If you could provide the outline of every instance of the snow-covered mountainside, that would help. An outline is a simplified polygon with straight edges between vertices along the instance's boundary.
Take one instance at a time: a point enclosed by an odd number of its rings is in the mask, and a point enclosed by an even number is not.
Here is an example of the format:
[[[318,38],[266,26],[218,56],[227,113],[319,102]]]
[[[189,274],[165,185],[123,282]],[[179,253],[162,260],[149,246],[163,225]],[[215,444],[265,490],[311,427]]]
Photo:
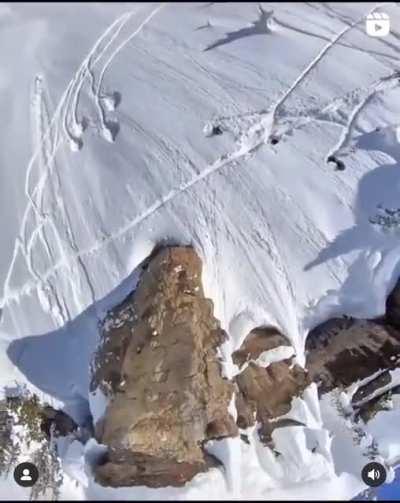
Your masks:
[[[306,365],[305,339],[310,330],[330,318],[345,315],[370,319],[384,315],[386,299],[400,275],[400,7],[398,3],[229,3],[0,4],[0,108],[3,119],[0,155],[0,386],[3,391],[22,384],[52,406],[66,411],[79,424],[90,414],[97,419],[104,411],[104,396],[90,392],[90,365],[99,341],[98,325],[108,311],[135,288],[141,265],[157,245],[191,245],[202,259],[204,293],[214,302],[214,314],[229,337],[220,348],[225,376],[232,379],[237,371],[231,357],[254,327],[274,326],[289,338],[299,366]],[[368,445],[378,449],[381,461],[393,467],[400,461],[399,400],[393,399],[392,410],[379,412],[368,422],[366,442],[353,440],[360,433],[346,417],[350,399],[363,381],[340,394],[318,396],[315,382],[292,401],[289,417],[305,425],[276,429],[272,435],[281,457],[275,459],[270,449],[255,438],[249,445],[235,438],[215,442],[210,448],[225,466],[199,474],[182,488],[105,488],[94,481],[91,464],[101,448],[92,438],[86,444],[65,440],[58,449],[64,478],[60,488],[62,499],[218,498],[317,499],[323,496],[351,499],[368,487],[359,478]],[[387,12],[391,21],[391,34],[381,39],[367,36],[364,18],[374,10]],[[16,486],[11,471],[0,479],[0,498],[28,499],[30,490]],[[29,446],[23,446],[20,459],[29,461]],[[393,382],[400,378],[394,369]]]

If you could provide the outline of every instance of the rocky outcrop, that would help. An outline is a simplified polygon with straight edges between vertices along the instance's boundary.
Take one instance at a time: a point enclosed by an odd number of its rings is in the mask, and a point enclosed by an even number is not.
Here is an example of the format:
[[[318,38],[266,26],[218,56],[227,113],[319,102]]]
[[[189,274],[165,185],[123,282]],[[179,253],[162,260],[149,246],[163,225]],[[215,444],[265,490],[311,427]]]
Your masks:
[[[357,381],[368,377],[380,370],[394,369],[398,365],[400,350],[400,332],[392,326],[378,321],[347,318],[334,318],[320,325],[310,332],[306,341],[307,362],[306,366],[309,371],[311,379],[317,383],[321,393],[327,392],[337,387],[346,387]]]
[[[317,382],[321,393],[329,391],[337,387],[346,387],[360,380],[368,378],[374,374],[379,374],[359,388],[352,397],[352,404],[367,400],[370,396],[374,397],[378,389],[390,385],[391,377],[389,371],[400,366],[400,279],[386,300],[386,310],[384,315],[373,320],[359,319],[346,316],[339,318],[333,318],[323,323],[309,332],[306,342],[307,367],[313,380]]]
[[[275,328],[265,327],[253,330],[245,339],[240,349],[233,353],[233,361],[241,367],[247,362],[250,363],[236,376],[235,380],[238,390],[236,395],[237,421],[239,428],[243,429],[253,426],[257,421],[259,425],[258,432],[260,440],[265,444],[270,445],[272,431],[277,427],[289,426],[286,422],[272,421],[277,417],[287,414],[290,410],[293,397],[299,396],[310,382],[306,371],[298,365],[293,363],[292,358],[272,363],[265,368],[254,362],[262,352],[272,350],[282,346],[290,346],[288,339]]]
[[[383,393],[368,400],[360,406],[355,406],[355,420],[357,423],[360,418],[365,424],[369,421],[374,418],[377,413],[386,410],[391,410],[391,406],[390,401],[392,394],[391,390]]]
[[[292,399],[296,396],[300,396],[310,382],[306,371],[297,364],[293,365],[287,360],[270,364],[266,369],[251,362],[245,370],[235,378],[238,388],[236,400],[236,406],[238,413],[237,423],[240,428],[244,429],[254,425],[256,421],[259,425],[258,433],[261,441],[269,444],[273,430],[277,425],[273,419],[286,414],[290,411]]]
[[[391,409],[391,396],[396,393],[397,386],[392,381],[391,371],[400,366],[400,282],[398,282],[386,301],[386,311],[384,315],[373,320],[357,319],[349,317],[334,318],[320,325],[309,333],[306,343],[307,361],[306,365],[310,373],[310,377],[318,384],[320,395],[336,388],[343,389],[358,382],[363,381],[358,387],[352,396],[351,402],[352,416],[356,424],[361,420],[366,423],[372,419],[378,412]]]
[[[306,340],[306,370],[295,363],[290,351],[280,351],[279,347],[292,348],[288,339],[274,327],[259,327],[250,332],[239,349],[231,355],[240,372],[230,381],[222,377],[218,349],[227,337],[213,314],[213,303],[204,297],[201,280],[202,264],[193,249],[185,247],[170,247],[157,252],[149,259],[136,290],[122,303],[109,313],[103,324],[102,341],[93,363],[91,389],[100,388],[110,399],[105,415],[95,426],[95,436],[99,442],[108,446],[108,452],[94,471],[98,483],[115,487],[141,485],[152,487],[180,486],[219,462],[206,452],[206,441],[239,435],[243,442],[250,442],[245,429],[256,424],[259,437],[264,444],[274,449],[272,435],[274,429],[302,424],[285,416],[290,411],[293,398],[301,395],[310,382],[316,382],[321,394],[364,380],[352,397],[353,419],[367,421],[379,411],[385,409],[396,388],[390,389],[391,377],[389,370],[400,364],[400,286],[388,297],[386,316],[375,320],[363,320],[347,317],[331,319],[312,330]],[[228,410],[233,395],[237,412],[236,425]]]
[[[390,371],[386,370],[374,377],[369,379],[366,383],[358,387],[358,388],[352,397],[351,403],[354,413],[355,422],[357,422],[361,419],[365,424],[369,421],[379,412],[385,410],[390,410],[392,404],[390,404],[392,395],[396,393],[396,389],[400,387],[393,386],[392,377]]]
[[[92,390],[99,386],[111,400],[105,415],[95,428],[98,441],[108,446],[108,453],[95,470],[97,481],[104,485],[119,486],[143,485],[154,487],[182,485],[198,473],[216,465],[217,461],[207,453],[204,447],[208,440],[238,435],[238,428],[246,428],[258,422],[259,437],[266,444],[270,443],[273,429],[298,424],[288,419],[275,420],[290,411],[293,396],[299,396],[310,382],[306,371],[294,363],[292,358],[271,363],[266,368],[255,362],[261,354],[290,344],[287,338],[273,327],[258,327],[248,335],[242,345],[232,356],[233,360],[242,370],[231,383],[222,377],[216,350],[226,338],[213,314],[213,303],[204,297],[201,281],[201,261],[192,249],[175,247],[163,250],[151,259],[135,292],[109,314],[104,323],[103,340],[94,360]],[[227,409],[234,392],[238,415],[236,425]]]
[[[283,346],[290,346],[290,343],[286,337],[278,331],[280,330],[273,327],[261,327],[252,330],[248,335],[240,348],[232,354],[232,359],[234,363],[240,367],[251,360],[255,360],[264,352]]]
[[[387,369],[374,378],[370,380],[365,384],[360,386],[357,390],[352,397],[352,403],[356,404],[367,399],[377,392],[380,389],[386,386],[390,385],[392,379],[390,373]]]
[[[175,247],[162,250],[151,260],[141,279],[136,291],[107,318],[104,325],[103,342],[96,355],[93,373],[92,390],[99,385],[111,400],[101,423],[96,425],[96,435],[99,442],[108,446],[108,454],[95,471],[97,481],[103,485],[120,486],[146,485],[152,487],[182,485],[198,473],[216,464],[216,460],[207,454],[203,445],[209,440],[238,435],[238,430],[228,410],[234,389],[233,384],[221,377],[221,366],[217,356],[217,348],[225,339],[226,335],[213,315],[213,303],[204,297],[201,281],[202,264],[199,258],[191,248]]]

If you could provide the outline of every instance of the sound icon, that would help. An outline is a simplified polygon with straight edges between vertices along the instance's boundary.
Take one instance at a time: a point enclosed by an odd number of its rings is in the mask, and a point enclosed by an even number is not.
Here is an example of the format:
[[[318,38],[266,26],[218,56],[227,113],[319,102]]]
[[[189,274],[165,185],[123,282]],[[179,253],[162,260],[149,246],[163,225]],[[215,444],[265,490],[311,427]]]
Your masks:
[[[380,472],[378,470],[374,469],[372,470],[370,470],[367,475],[371,480],[377,480],[380,476]]]
[[[385,467],[381,464],[376,462],[371,462],[364,466],[361,473],[364,483],[371,487],[377,487],[383,484],[386,480],[386,471]]]

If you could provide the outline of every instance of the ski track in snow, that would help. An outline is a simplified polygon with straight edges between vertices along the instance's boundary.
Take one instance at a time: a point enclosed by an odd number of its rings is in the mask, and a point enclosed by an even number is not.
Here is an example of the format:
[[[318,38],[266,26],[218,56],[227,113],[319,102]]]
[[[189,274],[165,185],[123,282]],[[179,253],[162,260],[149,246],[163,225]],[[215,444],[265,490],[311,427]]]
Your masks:
[[[44,95],[43,80],[36,77],[32,108],[37,131],[35,141],[37,155],[36,162],[38,167],[39,181],[30,195],[29,185],[31,170],[28,169],[25,186],[25,192],[34,209],[36,226],[27,242],[25,227],[28,220],[23,221],[22,239],[17,243],[32,276],[36,278],[40,294],[39,299],[44,309],[49,309],[52,317],[58,319],[59,324],[64,325],[70,318],[65,299],[61,302],[57,295],[56,288],[34,268],[33,259],[33,246],[38,235],[45,248],[50,259],[52,259],[51,249],[45,232],[45,228],[47,223],[52,227],[58,250],[65,262],[69,262],[69,255],[65,250],[60,232],[50,215],[45,214],[43,207],[45,183],[49,182],[55,204],[59,206],[64,223],[64,229],[68,246],[76,255],[78,250],[68,211],[61,195],[61,180],[55,160],[57,149],[61,142],[58,135],[58,124],[53,129],[48,109],[48,105]],[[65,95],[66,111],[69,106],[71,93],[78,78],[84,81],[84,74],[81,67],[68,87]],[[91,293],[92,302],[95,302],[95,294],[86,268],[81,258],[77,256],[77,263],[81,270]],[[65,112],[62,122],[65,134],[71,138],[67,125]],[[49,174],[55,171],[58,190],[54,193],[54,184]],[[92,57],[94,49],[84,63],[83,70]],[[101,44],[104,36],[98,40],[95,49]],[[112,29],[121,20],[119,19],[111,25]],[[113,39],[103,48],[104,52]],[[33,200],[36,195],[39,204]],[[109,29],[104,33],[108,34]]]
[[[330,101],[320,109],[316,109],[307,110],[300,115],[294,116],[282,113],[281,116],[282,121],[276,123],[274,134],[279,139],[290,134],[303,127],[316,122],[331,124],[341,128],[341,134],[337,143],[329,152],[326,156],[326,161],[329,157],[337,154],[350,143],[357,119],[371,101],[378,95],[399,85],[400,79],[400,75],[395,72],[394,74],[377,80],[368,87],[362,87],[354,89]],[[327,118],[327,114],[340,110],[340,107],[350,105],[354,105],[352,110],[348,114],[347,121],[340,120],[336,120],[331,117]]]
[[[316,38],[329,41],[329,37],[325,35],[320,34],[304,29],[298,27],[283,21],[276,19],[275,20],[276,25],[288,30],[296,32],[305,35]],[[343,42],[338,45],[363,53],[370,55],[372,54],[392,60],[398,62],[398,58],[389,54],[385,53],[362,48],[363,47],[358,47],[352,44],[347,44]],[[341,19],[343,21],[347,22],[347,20]],[[339,19],[336,16],[335,20]]]
[[[32,260],[27,258],[24,252],[27,247],[26,227],[28,223],[28,219],[32,209],[35,214],[37,227],[41,227],[45,219],[34,201],[35,196],[41,201],[45,185],[50,175],[52,163],[62,139],[58,137],[58,121],[62,112],[63,108],[69,97],[70,91],[73,87],[75,82],[83,67],[100,45],[103,40],[118,22],[118,20],[108,28],[96,42],[93,47],[88,56],[69,84],[60,101],[46,132],[41,131],[41,139],[39,142],[28,166],[25,182],[25,193],[28,199],[28,203],[23,216],[20,233],[16,240],[12,258],[6,277],[4,284],[4,297],[8,297],[9,286],[16,261],[20,250],[27,262],[28,270]],[[39,179],[31,193],[29,190],[29,184],[32,171],[36,163],[39,163],[39,171],[45,171],[40,175]],[[50,139],[53,133],[56,138],[50,151],[46,151],[45,143]],[[42,112],[38,109],[36,121],[40,125],[42,121],[41,116]],[[39,162],[45,151],[44,166]],[[28,253],[31,253],[32,246],[29,246]],[[4,302],[2,298],[0,305],[3,306]],[[33,230],[33,237],[37,233]]]
[[[92,59],[95,53],[90,54],[83,69],[82,74],[77,83],[73,99],[72,100],[72,105],[69,104],[65,110],[65,116],[66,118],[71,106],[72,110],[73,123],[75,126],[78,122],[78,109],[80,94],[87,74],[90,77],[92,95],[96,96],[94,77],[92,68],[106,52],[119,35],[121,31],[130,19],[134,13],[134,11],[130,12],[125,14],[116,20],[111,26],[112,28],[117,26],[117,28],[98,56],[92,62]],[[98,99],[95,100],[99,115],[102,120],[104,117],[104,112]]]
[[[49,310],[52,317],[57,319],[61,324],[65,324],[69,317],[65,312],[57,295],[55,287],[48,281],[44,283],[39,273],[34,266],[32,250],[36,236],[39,236],[50,260],[55,260],[48,239],[46,228],[46,223],[51,224],[59,248],[61,248],[60,237],[56,226],[50,216],[51,215],[47,215],[34,230],[28,243],[23,243],[22,252],[30,272],[37,279],[42,307]],[[32,98],[32,112],[35,128],[35,132],[34,145],[40,149],[39,166],[44,167],[50,165],[47,157],[53,146],[53,136],[50,134],[45,138],[45,132],[49,125],[49,114],[48,105],[44,93],[45,93],[43,79],[36,76],[34,87],[34,94]],[[42,191],[40,195],[39,207],[42,216],[44,213],[44,195]],[[55,198],[53,183],[50,180],[51,192]],[[47,294],[44,298],[45,291]],[[53,162],[55,165],[55,158]]]
[[[267,142],[281,109],[287,100],[297,89],[329,51],[350,31],[378,8],[387,4],[383,3],[375,6],[359,19],[347,25],[342,29],[326,44],[322,48],[275,103],[269,111],[260,111],[261,120],[249,129],[236,150],[223,155],[190,180],[173,189],[167,194],[156,201],[142,213],[114,232],[101,238],[88,247],[80,250],[74,247],[71,253],[42,273],[40,281],[45,283],[57,270],[70,265],[72,261],[81,261],[85,256],[89,256],[133,229],[179,195],[184,193],[222,168],[236,162],[254,152]],[[44,140],[50,133],[51,128],[58,119],[63,106],[71,101],[70,93],[74,87],[79,90],[86,75],[92,73],[92,68],[101,58],[109,44],[99,54],[90,66],[91,60],[103,41],[118,23],[122,24],[118,30],[118,34],[131,15],[125,13],[111,25],[98,39],[73,78],[61,99]],[[38,280],[26,282],[20,289],[12,291],[10,283],[15,262],[21,241],[25,242],[23,236],[28,216],[31,208],[38,210],[33,200],[37,191],[41,192],[51,171],[47,165],[47,171],[40,179],[34,188],[22,222],[22,232],[16,242],[13,258],[5,282],[3,296],[0,300],[0,308],[11,300],[18,300],[20,296],[30,293],[38,284]],[[95,95],[95,99],[101,109],[100,98],[101,85],[106,71],[113,59],[132,38],[137,35],[152,18],[163,7],[163,3],[152,11],[132,34],[127,38],[114,50],[101,70]],[[27,171],[27,186],[29,181],[30,174],[38,155],[36,150]],[[50,157],[51,162],[62,140],[58,138]],[[73,102],[76,108],[79,101],[74,97]],[[104,116],[100,116],[101,125],[104,126]],[[77,115],[75,107],[74,114]],[[39,221],[38,226],[43,223]]]
[[[375,10],[388,4],[386,2],[375,6],[364,15],[355,21],[350,23],[325,44],[317,55],[311,61],[298,76],[291,85],[272,107],[272,112],[274,119],[274,124],[275,124],[280,115],[283,106],[287,100],[292,94],[310,74],[317,64],[321,62],[327,52],[339,43],[343,37],[347,34],[354,28],[364,21],[367,16],[375,12]],[[267,110],[262,110],[255,113],[256,115],[263,116],[271,112]],[[299,124],[302,126],[317,118],[308,117],[304,119],[304,123]],[[372,91],[372,93],[379,90],[377,89]],[[342,22],[346,22],[343,18]]]
[[[364,16],[359,19],[353,22],[347,26],[343,29],[330,40],[321,50],[317,55],[301,73],[274,106],[275,112],[280,108],[289,97],[305,79],[319,62],[323,59],[326,53],[331,49],[355,26],[364,20],[366,16]],[[377,8],[373,8],[367,15],[373,12]]]
[[[144,20],[135,31],[128,36],[122,43],[120,43],[107,60],[102,69],[99,76],[98,83],[95,94],[95,99],[99,110],[101,110],[100,117],[101,126],[103,135],[106,139],[110,140],[110,133],[112,136],[112,133],[107,126],[103,107],[102,106],[100,98],[100,93],[103,81],[105,74],[111,63],[115,58],[121,51],[136,35],[142,31],[142,30],[151,20],[166,4],[161,4],[153,10]]]
[[[64,92],[46,132],[42,132],[42,137],[28,165],[25,183],[25,193],[28,199],[28,204],[23,215],[20,231],[15,243],[13,254],[4,284],[3,296],[0,300],[1,309],[10,298],[19,298],[10,294],[10,282],[17,258],[20,251],[26,259],[29,272],[35,277],[35,273],[28,267],[32,262],[32,258],[27,258],[25,252],[27,239],[26,234],[26,229],[31,210],[36,214],[36,225],[41,228],[45,219],[33,198],[37,197],[41,201],[45,185],[51,173],[51,166],[58,149],[62,142],[62,138],[58,134],[58,122],[62,116],[64,108],[68,109],[71,91],[76,85],[79,90],[79,84],[85,77],[84,71],[88,66],[93,56],[109,34],[119,23],[123,23],[129,19],[130,14],[124,14],[111,24],[96,41],[94,45]],[[46,152],[45,166],[41,166],[38,171],[46,169],[30,193],[29,185],[32,172],[36,163],[40,161],[40,157],[43,153],[43,147],[53,133],[53,127],[55,131],[56,139],[50,152]],[[161,4],[141,23],[139,27],[124,43],[119,46],[119,51],[134,36],[138,34],[163,5]],[[81,261],[82,256],[75,248],[75,252],[69,256],[66,263],[70,262],[71,258]],[[108,43],[94,59],[93,66],[99,61],[109,46]],[[47,281],[50,275],[44,274],[37,282]],[[64,131],[66,123],[62,118]],[[110,41],[114,41],[115,35]],[[31,253],[31,246],[28,253]],[[37,121],[41,121],[40,117]]]
[[[395,74],[387,79],[382,79],[377,83],[371,86],[371,87],[365,94],[365,95],[353,109],[349,115],[347,123],[343,129],[342,133],[336,146],[331,150],[327,156],[327,158],[340,154],[342,150],[347,148],[350,144],[357,121],[357,120],[361,113],[376,96],[399,85],[399,74]]]
[[[122,21],[126,15],[123,15],[111,24],[97,40],[87,56],[68,85],[62,96],[48,128],[47,132],[43,138],[43,142],[47,140],[47,136],[51,135],[51,128],[55,128],[58,133],[58,122],[63,111],[69,101],[71,91],[79,80],[83,78],[82,72],[103,41],[105,39],[118,23]],[[41,190],[48,177],[41,177],[33,189],[31,194],[29,190],[29,185],[31,174],[37,160],[40,150],[43,146],[39,145],[33,155],[28,166],[25,183],[25,192],[30,204],[28,204],[26,212],[30,211],[31,207],[39,213],[33,199],[37,191]],[[96,63],[100,59],[105,49],[107,49],[107,45],[100,53],[96,59]],[[56,150],[61,142],[61,140],[56,143]],[[25,217],[22,223],[22,229],[25,225]],[[54,156],[56,151],[50,153]]]

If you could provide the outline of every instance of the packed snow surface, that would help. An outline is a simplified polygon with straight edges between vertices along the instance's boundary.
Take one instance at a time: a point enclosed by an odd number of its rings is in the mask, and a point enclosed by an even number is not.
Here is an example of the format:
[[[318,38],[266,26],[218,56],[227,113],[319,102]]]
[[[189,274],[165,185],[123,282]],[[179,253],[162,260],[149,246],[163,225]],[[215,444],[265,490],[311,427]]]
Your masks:
[[[397,208],[400,200],[400,87],[399,83],[400,13],[399,4],[243,3],[0,4],[0,62],[0,107],[4,121],[0,138],[0,217],[2,234],[0,264],[0,358],[2,387],[24,382],[50,403],[64,407],[78,421],[91,410],[97,419],[106,406],[102,395],[89,396],[89,361],[98,341],[97,322],[136,285],[138,266],[158,243],[192,244],[204,261],[204,291],[214,300],[216,314],[230,338],[221,350],[227,376],[236,372],[230,356],[252,328],[269,323],[277,327],[290,338],[300,364],[304,363],[304,340],[309,329],[333,315],[375,316],[383,313],[385,300],[399,273],[399,230],[370,223],[382,208]],[[249,432],[249,444],[236,439],[214,443],[208,447],[223,461],[225,469],[199,475],[183,488],[153,490],[145,488],[104,489],[94,482],[90,468],[102,448],[93,439],[84,446],[75,441],[61,449],[65,474],[63,499],[218,498],[317,499],[323,494],[335,499],[350,498],[366,488],[359,478],[363,457],[348,428],[327,399],[320,404],[313,386],[302,400],[295,399],[291,414],[304,424],[274,431],[277,454],[259,443],[256,430]],[[370,433],[380,442],[388,463],[400,454],[395,415],[383,411],[369,424]],[[369,38],[365,32],[365,16],[376,9],[390,14],[392,33],[384,38]],[[26,500],[28,490],[16,487],[11,476],[1,480],[1,494]],[[216,125],[220,134],[210,134]]]

